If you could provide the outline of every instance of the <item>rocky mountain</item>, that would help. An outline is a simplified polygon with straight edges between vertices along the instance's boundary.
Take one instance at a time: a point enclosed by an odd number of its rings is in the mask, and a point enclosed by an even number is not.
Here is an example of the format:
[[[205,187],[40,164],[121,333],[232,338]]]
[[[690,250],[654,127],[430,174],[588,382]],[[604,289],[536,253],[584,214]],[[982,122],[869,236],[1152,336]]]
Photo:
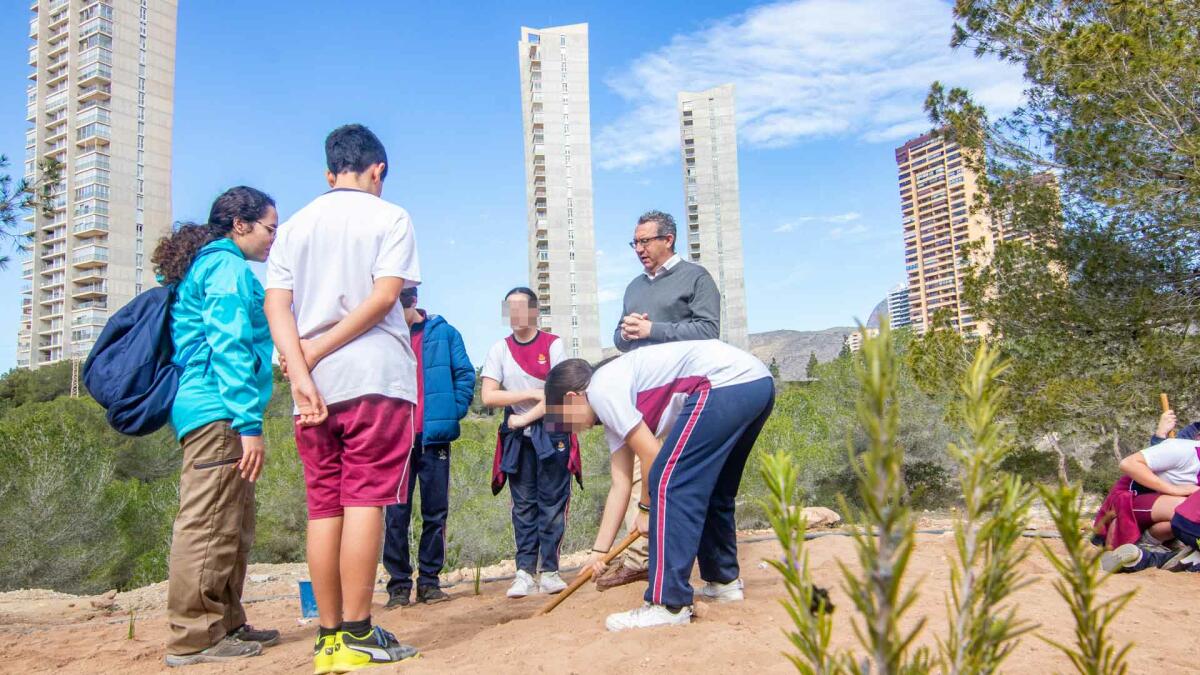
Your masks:
[[[805,380],[807,364],[810,353],[815,353],[819,362],[831,361],[838,356],[846,337],[853,329],[849,327],[835,327],[817,331],[777,330],[749,335],[750,351],[769,366],[774,358],[780,367],[780,378],[786,381]],[[607,358],[618,355],[617,349],[605,346],[602,357]]]
[[[817,331],[778,330],[749,335],[751,352],[769,366],[773,358],[779,365],[781,379],[789,381],[806,379],[806,368],[810,353],[815,353],[819,362],[833,361],[841,350],[845,337],[852,331],[852,327],[835,327]]]

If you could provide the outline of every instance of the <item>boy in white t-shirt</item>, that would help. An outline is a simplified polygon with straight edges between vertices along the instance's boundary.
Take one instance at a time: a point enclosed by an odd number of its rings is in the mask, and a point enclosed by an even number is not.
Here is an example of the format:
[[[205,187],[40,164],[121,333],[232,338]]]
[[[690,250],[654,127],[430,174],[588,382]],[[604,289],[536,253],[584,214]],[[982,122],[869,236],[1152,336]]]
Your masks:
[[[545,397],[549,425],[577,433],[602,423],[611,453],[612,482],[589,563],[597,574],[603,572],[602,557],[609,551],[623,520],[631,489],[634,454],[647,469],[639,501],[638,530],[649,537],[648,587],[642,607],[608,616],[605,626],[612,631],[689,623],[694,592],[688,580],[698,559],[701,578],[706,582],[699,595],[719,603],[744,599],[736,551],[735,500],[746,460],[774,404],[774,381],[766,367],[754,356],[714,339],[665,343],[644,347],[596,368],[581,359],[570,359],[552,369],[546,380]]]
[[[383,507],[405,500],[413,433],[412,418],[416,392],[415,359],[402,309],[396,301],[402,289],[421,282],[413,227],[405,210],[380,198],[387,171],[387,154],[375,134],[356,123],[335,129],[326,140],[328,192],[314,200],[281,226],[269,258],[265,309],[276,346],[287,366],[297,413],[296,439],[304,470],[309,520],[307,558],[321,621],[314,655],[315,673],[343,672],[371,665],[396,662],[417,652],[371,622],[370,610],[383,529]]]

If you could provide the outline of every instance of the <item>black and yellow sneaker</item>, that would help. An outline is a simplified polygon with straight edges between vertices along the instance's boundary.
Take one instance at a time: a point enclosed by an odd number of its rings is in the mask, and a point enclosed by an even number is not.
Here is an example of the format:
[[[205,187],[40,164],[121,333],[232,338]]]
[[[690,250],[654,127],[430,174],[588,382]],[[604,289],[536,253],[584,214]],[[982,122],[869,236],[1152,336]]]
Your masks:
[[[335,672],[335,653],[341,649],[341,645],[336,634],[332,635],[318,636],[314,649],[314,675],[324,675]]]
[[[337,635],[338,644],[333,653],[333,672],[342,673],[373,666],[394,663],[417,655],[417,650],[410,646],[399,643],[395,636],[379,626],[374,626],[363,635],[355,635],[348,631],[339,631]]]

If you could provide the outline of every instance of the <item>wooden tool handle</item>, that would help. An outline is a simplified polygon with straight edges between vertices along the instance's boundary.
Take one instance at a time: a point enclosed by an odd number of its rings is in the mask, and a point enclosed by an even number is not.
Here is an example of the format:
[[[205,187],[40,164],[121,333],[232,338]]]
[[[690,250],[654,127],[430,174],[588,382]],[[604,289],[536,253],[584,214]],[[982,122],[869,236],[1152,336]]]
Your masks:
[[[1162,409],[1164,413],[1170,410],[1170,406],[1168,396],[1164,391],[1160,395],[1160,401]],[[1173,428],[1172,430],[1168,432],[1168,438],[1172,438],[1176,437],[1176,432]]]
[[[566,589],[556,595],[539,610],[536,615],[540,616],[550,612],[593,577],[593,570],[591,566],[587,566],[581,571]],[[602,560],[603,564],[608,564],[636,541],[640,537],[640,533],[634,529],[623,540],[609,550]]]

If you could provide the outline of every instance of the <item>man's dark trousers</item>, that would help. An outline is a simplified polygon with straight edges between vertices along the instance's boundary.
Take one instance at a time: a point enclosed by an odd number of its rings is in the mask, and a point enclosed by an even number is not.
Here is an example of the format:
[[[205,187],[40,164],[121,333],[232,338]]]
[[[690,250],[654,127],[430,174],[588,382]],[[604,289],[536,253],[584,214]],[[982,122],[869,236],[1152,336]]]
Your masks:
[[[388,506],[386,510],[386,527],[383,554],[383,563],[390,577],[387,586],[389,595],[408,594],[413,586],[409,549],[409,532],[412,509],[411,505],[415,487],[420,483],[422,530],[419,544],[418,557],[419,574],[417,582],[420,587],[438,586],[440,573],[445,562],[445,541],[450,473],[450,443],[423,445],[419,434],[412,449],[407,503]]]

